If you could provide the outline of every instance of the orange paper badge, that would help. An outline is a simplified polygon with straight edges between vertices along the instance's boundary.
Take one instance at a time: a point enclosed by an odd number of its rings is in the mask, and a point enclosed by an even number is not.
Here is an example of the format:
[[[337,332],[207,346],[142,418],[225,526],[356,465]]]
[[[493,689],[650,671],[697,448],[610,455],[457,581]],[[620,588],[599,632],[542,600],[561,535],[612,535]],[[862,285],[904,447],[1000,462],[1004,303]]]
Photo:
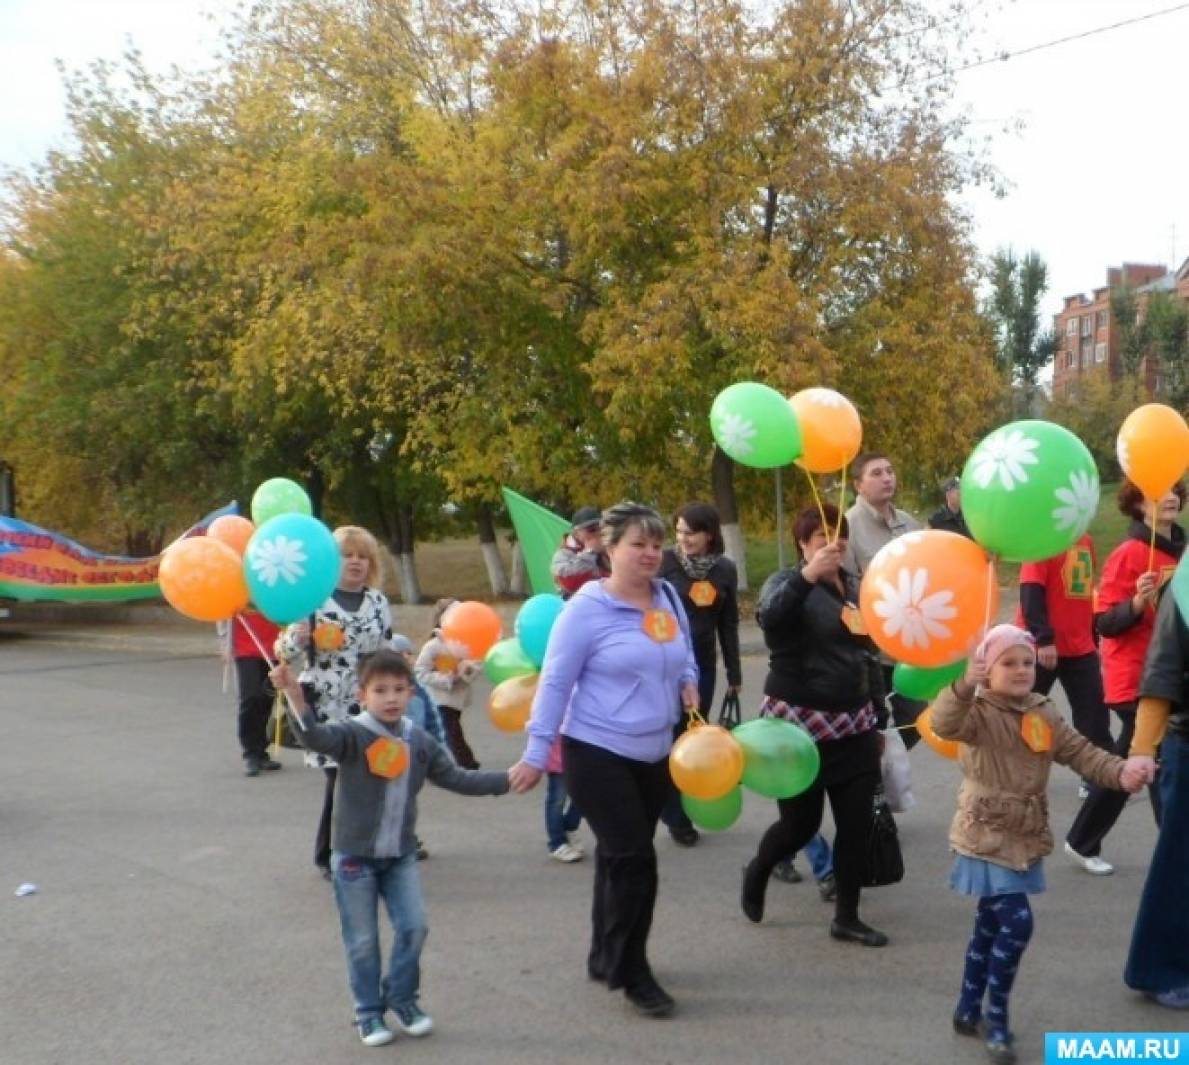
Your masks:
[[[342,626],[333,622],[321,622],[315,626],[312,635],[315,649],[324,653],[338,651],[345,645],[345,634]]]
[[[380,737],[370,744],[365,751],[369,769],[373,774],[386,779],[394,779],[407,769],[409,758],[407,746],[401,741]]]
[[[1042,715],[1035,711],[1030,711],[1022,715],[1021,724],[1021,733],[1025,743],[1033,752],[1042,753],[1051,750],[1052,744],[1052,728]]]
[[[689,590],[689,600],[699,607],[709,607],[714,603],[717,597],[717,591],[713,584],[705,579],[692,583]]]
[[[679,630],[677,620],[674,614],[666,610],[660,609],[652,609],[645,612],[642,629],[650,638],[659,643],[668,643],[675,639]]]
[[[841,612],[841,621],[850,633],[857,636],[864,636],[868,635],[866,626],[862,615],[857,607],[850,603],[845,603]]]

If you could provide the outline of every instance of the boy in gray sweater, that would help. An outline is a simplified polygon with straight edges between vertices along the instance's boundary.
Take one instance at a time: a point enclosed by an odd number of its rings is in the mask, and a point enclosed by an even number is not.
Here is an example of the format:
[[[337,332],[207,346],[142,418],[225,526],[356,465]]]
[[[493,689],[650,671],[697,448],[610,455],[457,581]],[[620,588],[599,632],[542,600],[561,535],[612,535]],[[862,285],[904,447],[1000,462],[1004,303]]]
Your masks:
[[[339,765],[332,830],[332,873],[358,1033],[365,1046],[381,1046],[395,1038],[383,1019],[386,1008],[393,1011],[401,1030],[412,1036],[428,1036],[434,1024],[418,1005],[421,949],[428,931],[416,862],[416,796],[427,777],[438,786],[466,795],[502,795],[510,789],[506,772],[485,772],[459,769],[444,746],[403,716],[414,690],[412,671],[402,654],[383,648],[359,663],[360,714],[340,722],[319,723],[306,703],[294,673],[283,663],[269,674],[277,690],[285,694],[299,724],[298,737],[309,750],[331,756]],[[382,898],[394,924],[394,936],[387,974],[382,976],[377,909]]]

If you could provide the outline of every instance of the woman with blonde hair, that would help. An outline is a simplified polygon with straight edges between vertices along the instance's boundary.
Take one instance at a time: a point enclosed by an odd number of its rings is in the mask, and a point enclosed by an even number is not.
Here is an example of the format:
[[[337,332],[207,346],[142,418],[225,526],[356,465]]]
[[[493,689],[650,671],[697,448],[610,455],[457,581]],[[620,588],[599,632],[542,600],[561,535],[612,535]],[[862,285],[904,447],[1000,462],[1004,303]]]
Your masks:
[[[292,624],[279,638],[279,656],[290,662],[305,659],[299,676],[307,701],[320,721],[339,721],[359,713],[357,672],[360,659],[386,645],[393,635],[389,602],[378,586],[380,582],[379,544],[371,533],[360,526],[337,527],[333,534],[342,556],[340,576],[334,592],[308,620]],[[307,765],[323,769],[326,775],[325,797],[314,846],[314,863],[328,880],[330,876],[330,832],[337,767],[327,756],[311,753],[306,756]]]

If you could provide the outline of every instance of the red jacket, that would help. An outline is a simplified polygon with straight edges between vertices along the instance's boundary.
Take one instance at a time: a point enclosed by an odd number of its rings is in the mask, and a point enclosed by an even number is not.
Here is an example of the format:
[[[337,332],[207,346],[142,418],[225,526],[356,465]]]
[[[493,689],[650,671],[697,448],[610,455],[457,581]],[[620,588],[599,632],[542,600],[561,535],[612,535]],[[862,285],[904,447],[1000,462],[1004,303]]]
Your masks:
[[[250,627],[262,646],[272,655],[275,641],[281,629],[255,610],[247,609],[240,615]],[[234,618],[230,621],[232,636],[232,653],[235,658],[262,658],[260,651],[244,628],[243,622]]]
[[[1092,541],[1088,535],[1084,536],[1063,554],[1046,560],[1024,564],[1020,571],[1020,605],[1015,624],[1030,631],[1040,647],[1055,645],[1059,657],[1076,657],[1093,653],[1096,649],[1093,605],[1095,557]]]
[[[1127,538],[1107,558],[1098,592],[1096,627],[1102,638],[1101,647],[1105,699],[1108,704],[1117,705],[1135,702],[1154,623],[1155,612],[1149,605],[1139,616],[1134,613],[1131,604],[1139,577],[1149,570],[1151,531],[1143,522],[1132,522]],[[1160,574],[1162,586],[1170,579],[1184,548],[1185,536],[1179,526],[1173,526],[1171,540],[1157,536],[1153,569]]]

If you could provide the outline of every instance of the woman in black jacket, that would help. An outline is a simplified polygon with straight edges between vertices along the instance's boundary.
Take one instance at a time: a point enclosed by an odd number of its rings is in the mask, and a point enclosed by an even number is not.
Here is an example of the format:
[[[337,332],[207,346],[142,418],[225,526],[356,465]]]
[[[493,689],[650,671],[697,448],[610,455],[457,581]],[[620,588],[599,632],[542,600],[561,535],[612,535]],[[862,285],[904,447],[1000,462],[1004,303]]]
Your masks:
[[[718,512],[711,504],[692,501],[681,508],[675,517],[676,547],[664,551],[660,573],[677,591],[689,620],[694,653],[699,672],[699,702],[703,715],[710,717],[717,676],[717,643],[721,645],[729,692],[737,693],[741,685],[736,566],[725,554]],[[694,846],[700,837],[682,808],[679,795],[674,787],[662,815],[674,841],[683,846]],[[685,730],[687,722],[684,716],[677,726],[675,736]]]
[[[756,614],[771,655],[761,716],[779,716],[806,728],[817,744],[821,759],[820,775],[807,792],[778,802],[779,818],[762,837],[756,856],[744,868],[741,904],[745,915],[754,922],[762,920],[767,879],[778,862],[804,847],[820,828],[825,798],[829,799],[836,827],[834,866],[836,882],[835,915],[829,931],[834,938],[879,948],[889,942],[885,934],[861,922],[858,913],[860,889],[866,866],[865,847],[872,819],[874,798],[880,779],[880,750],[876,711],[869,690],[868,656],[873,647],[864,633],[858,609],[859,580],[842,568],[849,528],[843,517],[838,540],[830,543],[829,534],[839,523],[838,510],[824,505],[825,529],[818,508],[805,509],[795,521],[794,532],[801,557],[799,565],[775,573],[763,584]]]

